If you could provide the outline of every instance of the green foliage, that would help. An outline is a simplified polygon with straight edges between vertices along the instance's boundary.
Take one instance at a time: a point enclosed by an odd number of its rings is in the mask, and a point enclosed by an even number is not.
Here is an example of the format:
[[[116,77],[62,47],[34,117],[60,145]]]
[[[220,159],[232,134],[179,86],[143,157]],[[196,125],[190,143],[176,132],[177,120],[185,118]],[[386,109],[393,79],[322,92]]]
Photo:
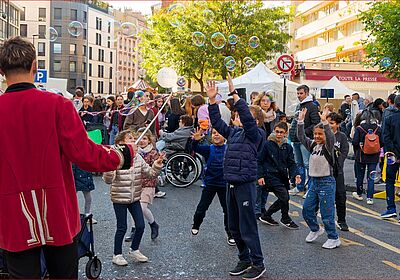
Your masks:
[[[363,42],[366,52],[366,59],[365,64],[372,66],[379,66],[379,72],[383,73],[386,72],[390,78],[400,79],[400,28],[400,1],[394,1],[378,2],[371,3],[371,8],[360,14],[360,19],[365,26],[365,30],[369,33],[368,39]],[[390,58],[392,63],[389,67],[380,61],[385,58]]]
[[[166,66],[171,66],[175,68],[179,75],[183,75],[188,79],[196,79],[203,88],[203,81],[208,78],[225,78],[227,71],[223,61],[226,56],[232,56],[236,62],[235,75],[243,74],[247,69],[243,62],[244,58],[248,56],[256,63],[270,59],[277,53],[285,52],[287,43],[290,37],[285,29],[291,17],[291,13],[286,13],[284,7],[264,8],[261,1],[199,1],[186,3],[181,13],[173,14],[167,10],[162,10],[150,18],[150,29],[143,33],[140,46],[143,57],[143,65],[150,77],[153,81],[159,69]],[[209,40],[214,32],[222,32],[228,41],[229,34],[235,34],[238,38],[238,43],[233,47],[228,43],[221,49],[214,48]],[[206,37],[205,45],[201,47],[196,46],[192,40],[192,33],[200,30]],[[254,49],[250,47],[248,42],[251,36],[257,36],[260,40],[260,46]],[[204,16],[206,10],[211,10],[212,17]],[[172,26],[169,21],[180,22],[178,27]]]

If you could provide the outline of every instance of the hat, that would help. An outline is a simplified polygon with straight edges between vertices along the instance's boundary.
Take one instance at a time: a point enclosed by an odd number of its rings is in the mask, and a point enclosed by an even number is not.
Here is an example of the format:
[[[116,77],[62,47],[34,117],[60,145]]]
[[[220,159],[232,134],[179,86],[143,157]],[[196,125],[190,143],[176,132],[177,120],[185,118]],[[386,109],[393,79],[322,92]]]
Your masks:
[[[398,94],[395,98],[394,102],[396,106],[396,107],[400,108],[400,95]]]
[[[207,119],[203,120],[200,120],[198,121],[200,128],[204,130],[208,130],[209,126],[209,123]]]

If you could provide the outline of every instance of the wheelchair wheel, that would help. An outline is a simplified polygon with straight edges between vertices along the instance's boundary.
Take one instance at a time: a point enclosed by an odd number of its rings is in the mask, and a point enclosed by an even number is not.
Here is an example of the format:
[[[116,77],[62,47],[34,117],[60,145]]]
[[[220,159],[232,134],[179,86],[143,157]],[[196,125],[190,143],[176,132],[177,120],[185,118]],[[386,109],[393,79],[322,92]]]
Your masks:
[[[100,260],[99,260],[96,255],[95,257],[91,259],[87,262],[85,271],[88,279],[96,279],[100,276],[102,268],[102,264]]]
[[[204,159],[201,155],[196,153],[195,156],[195,160],[198,167],[199,173],[198,171],[198,175],[195,181],[196,182],[202,175],[203,177],[204,167]]]
[[[190,155],[183,153],[176,153],[171,156],[167,161],[165,168],[165,172],[167,181],[176,187],[181,188],[185,188],[195,182],[199,176],[199,169],[195,159]]]

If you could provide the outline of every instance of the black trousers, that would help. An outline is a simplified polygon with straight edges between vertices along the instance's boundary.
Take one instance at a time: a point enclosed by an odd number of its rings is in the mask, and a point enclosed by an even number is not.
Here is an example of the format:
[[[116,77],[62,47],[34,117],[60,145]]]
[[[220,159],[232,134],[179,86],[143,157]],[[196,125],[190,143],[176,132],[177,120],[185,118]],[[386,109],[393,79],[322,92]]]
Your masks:
[[[268,209],[266,213],[267,216],[271,216],[272,214],[278,212],[280,209],[282,217],[281,221],[285,223],[291,222],[291,218],[290,218],[288,213],[289,211],[289,194],[287,188],[283,185],[279,185],[277,186],[268,186],[268,190],[273,192],[277,198],[277,199]]]
[[[219,200],[221,206],[223,210],[224,218],[224,227],[226,232],[230,235],[228,228],[227,208],[226,197],[226,188],[220,187],[210,186],[206,186],[202,192],[201,198],[194,215],[193,222],[193,228],[198,229],[202,223],[205,217],[206,213],[214,198],[217,193]]]
[[[343,172],[340,172],[336,178],[336,190],[335,199],[338,222],[346,222],[346,192]]]
[[[43,275],[41,260],[41,255],[42,249],[45,260],[47,271],[49,274],[50,279],[78,279],[78,252],[77,243],[75,240],[74,243],[63,246],[42,246],[19,252],[14,252],[4,251],[8,270],[11,279],[40,279]]]

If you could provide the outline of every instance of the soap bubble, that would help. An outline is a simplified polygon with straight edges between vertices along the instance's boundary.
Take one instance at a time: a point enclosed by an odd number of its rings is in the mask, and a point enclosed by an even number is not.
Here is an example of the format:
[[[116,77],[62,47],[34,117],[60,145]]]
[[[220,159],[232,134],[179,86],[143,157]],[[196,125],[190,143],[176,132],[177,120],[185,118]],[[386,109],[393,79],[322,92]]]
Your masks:
[[[245,57],[243,60],[243,61],[246,66],[247,67],[251,67],[254,63],[254,61],[249,57]]]
[[[228,37],[228,40],[229,44],[234,45],[236,45],[238,41],[238,37],[234,34],[230,34]]]
[[[206,37],[202,32],[196,31],[192,34],[192,40],[195,45],[199,47],[200,47],[204,46],[206,38]]]
[[[380,62],[381,66],[384,67],[390,67],[392,64],[392,60],[390,58],[387,57],[383,58]]]
[[[371,171],[369,175],[369,178],[375,182],[380,180],[381,177],[379,172],[377,171]]]
[[[184,87],[186,83],[186,81],[184,77],[179,77],[177,83],[178,86],[180,87]]]
[[[83,24],[78,21],[71,21],[68,26],[68,30],[69,34],[75,37],[77,37],[81,35],[83,31]]]
[[[46,39],[47,39],[51,42],[52,42],[56,41],[58,37],[58,33],[56,29],[52,27],[49,27],[46,31],[46,36],[45,34]]]
[[[252,36],[249,40],[249,46],[252,48],[257,48],[259,46],[260,42],[259,38],[256,36]]]
[[[110,39],[111,42],[116,42],[118,40],[118,36],[121,31],[122,33],[122,26],[121,22],[120,22],[116,20],[109,20],[108,24],[113,32],[113,33]]]
[[[373,53],[377,53],[378,51],[379,50],[375,47],[373,47],[372,50]]]
[[[379,14],[377,15],[373,18],[374,23],[378,25],[382,24],[383,22],[383,16]]]
[[[235,60],[231,59],[229,60],[225,63],[225,65],[227,69],[232,68],[233,68],[237,65],[236,64]]]
[[[226,39],[224,35],[220,32],[215,32],[211,37],[211,43],[213,47],[217,49],[221,49],[225,46],[226,42]]]
[[[122,23],[120,27],[121,31],[124,36],[131,37],[136,36],[138,32],[136,25],[133,25],[135,24],[128,22],[124,22],[126,23]]]
[[[214,12],[211,10],[207,9],[203,11],[203,14],[205,23],[210,24],[213,22],[214,18]]]
[[[178,27],[181,25],[185,10],[185,8],[183,4],[177,3],[178,4],[174,4],[169,7],[167,12],[168,16],[168,20],[172,27]]]
[[[235,61],[233,57],[231,56],[227,56],[224,60],[224,64],[226,65],[228,61],[233,60]]]
[[[392,152],[388,152],[385,154],[386,158],[387,165],[392,165],[396,163],[397,161],[396,155]]]

